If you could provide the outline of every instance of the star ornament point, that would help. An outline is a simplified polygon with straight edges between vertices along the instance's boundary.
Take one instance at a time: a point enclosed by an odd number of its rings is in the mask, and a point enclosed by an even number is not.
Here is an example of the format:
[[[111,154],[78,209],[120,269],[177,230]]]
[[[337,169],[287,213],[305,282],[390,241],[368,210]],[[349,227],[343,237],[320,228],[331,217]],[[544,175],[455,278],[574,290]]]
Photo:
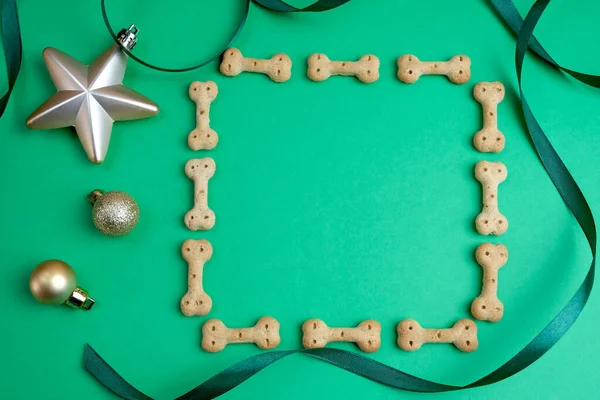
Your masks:
[[[158,113],[158,106],[151,100],[122,84],[128,57],[115,43],[102,54],[92,63],[87,66],[68,55],[54,48],[46,48],[43,52],[43,57],[49,73],[57,91],[27,118],[26,125],[32,129],[52,129],[68,127],[74,127],[90,161],[99,164],[103,162],[107,152],[114,122],[152,117]]]

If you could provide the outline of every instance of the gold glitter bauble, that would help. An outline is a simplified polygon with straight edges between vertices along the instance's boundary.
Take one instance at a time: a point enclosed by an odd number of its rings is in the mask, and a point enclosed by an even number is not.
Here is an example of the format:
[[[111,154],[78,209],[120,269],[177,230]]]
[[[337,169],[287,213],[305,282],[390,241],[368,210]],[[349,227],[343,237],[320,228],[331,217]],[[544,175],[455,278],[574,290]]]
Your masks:
[[[94,225],[103,233],[110,236],[121,236],[127,234],[137,225],[139,218],[139,208],[134,198],[122,191],[112,191],[105,193],[99,190],[95,190],[87,196],[93,206],[92,212]]]

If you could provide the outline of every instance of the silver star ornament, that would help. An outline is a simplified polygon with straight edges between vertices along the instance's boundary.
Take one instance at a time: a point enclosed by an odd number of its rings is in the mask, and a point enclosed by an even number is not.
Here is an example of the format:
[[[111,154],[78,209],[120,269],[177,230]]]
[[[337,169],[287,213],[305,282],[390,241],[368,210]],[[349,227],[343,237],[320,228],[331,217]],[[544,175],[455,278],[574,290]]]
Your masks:
[[[119,45],[114,44],[98,57],[91,65],[87,66],[55,48],[46,48],[43,52],[44,60],[57,92],[30,115],[27,120],[27,126],[32,129],[53,129],[73,126],[90,160],[98,165],[104,161],[109,145],[113,122],[146,118],[158,114],[158,106],[146,97],[122,85],[128,57],[121,49]],[[123,45],[130,49],[135,45],[137,29],[133,26],[119,34],[119,39]]]

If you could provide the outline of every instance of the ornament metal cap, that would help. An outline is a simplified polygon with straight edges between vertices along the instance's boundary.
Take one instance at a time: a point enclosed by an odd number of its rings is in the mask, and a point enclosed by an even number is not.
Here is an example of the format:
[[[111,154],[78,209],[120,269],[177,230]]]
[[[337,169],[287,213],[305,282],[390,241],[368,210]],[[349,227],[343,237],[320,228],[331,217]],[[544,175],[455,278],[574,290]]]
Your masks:
[[[137,43],[137,36],[136,36],[139,31],[133,23],[129,28],[122,29],[117,36],[117,40],[128,50],[132,50]]]
[[[47,260],[38,265],[33,271],[30,277],[30,290],[34,297],[41,303],[54,305],[59,304],[64,304],[73,308],[81,308],[85,310],[90,310],[95,303],[86,290],[77,286],[75,273],[71,266],[64,262],[59,260]]]
[[[67,305],[74,308],[81,308],[85,310],[90,310],[96,301],[89,297],[88,293],[84,288],[76,287],[69,297],[65,303]]]
[[[93,205],[97,202],[96,201],[105,193],[103,191],[99,189],[95,189],[87,195],[88,200],[92,206]]]

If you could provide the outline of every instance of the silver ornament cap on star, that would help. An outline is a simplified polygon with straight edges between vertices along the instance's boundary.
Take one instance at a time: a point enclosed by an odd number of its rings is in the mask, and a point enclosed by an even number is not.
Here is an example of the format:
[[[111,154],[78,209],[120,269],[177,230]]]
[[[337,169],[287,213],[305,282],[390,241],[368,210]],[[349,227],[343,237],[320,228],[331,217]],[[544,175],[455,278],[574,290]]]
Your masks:
[[[52,129],[68,127],[74,127],[89,159],[94,163],[99,164],[103,162],[108,150],[113,124],[116,121],[134,120],[155,116],[159,110],[156,103],[122,84],[126,69],[128,57],[118,44],[113,44],[91,64],[87,66],[66,54],[54,48],[46,48],[43,52],[43,57],[49,73],[58,91],[30,115],[26,122],[30,129]],[[119,41],[130,50],[135,45],[137,29],[133,26],[119,34]]]
[[[112,191],[104,193],[103,191],[97,189],[88,194],[88,200],[93,206],[92,215],[94,224],[98,230],[107,235],[112,236],[122,236],[128,234],[137,225],[139,218],[139,207],[135,199],[125,192],[119,191]]]

